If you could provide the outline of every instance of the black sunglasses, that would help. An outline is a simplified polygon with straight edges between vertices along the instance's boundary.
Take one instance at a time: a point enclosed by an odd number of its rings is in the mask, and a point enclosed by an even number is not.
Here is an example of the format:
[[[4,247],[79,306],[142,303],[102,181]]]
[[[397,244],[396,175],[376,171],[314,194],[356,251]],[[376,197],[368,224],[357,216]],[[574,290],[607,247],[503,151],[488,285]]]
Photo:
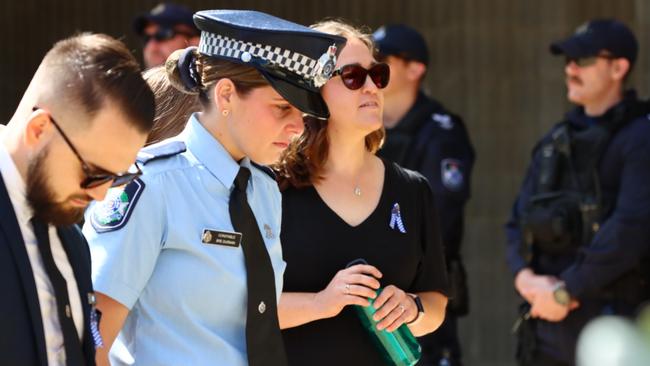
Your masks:
[[[129,183],[142,174],[137,162],[134,165],[136,172],[127,172],[115,174],[111,173],[97,174],[92,173],[89,165],[80,155],[69,139],[51,115],[47,112],[50,120],[55,128],[60,134],[66,143],[75,155],[81,164],[85,176],[84,180],[80,183],[81,188],[86,189],[90,189],[104,184],[108,182],[112,181],[111,187],[116,187]],[[33,112],[42,108],[37,107],[33,107]]]
[[[344,85],[351,90],[356,90],[361,88],[365,83],[367,76],[369,76],[377,88],[382,89],[386,87],[390,78],[390,69],[387,63],[377,63],[367,69],[357,64],[351,64],[343,66],[332,73],[332,77],[338,76],[340,75]]]
[[[611,60],[618,58],[612,55],[606,54],[602,54],[598,55],[583,57],[568,57],[570,56],[565,57],[565,66],[573,62],[579,67],[585,67],[590,66],[596,63],[599,58]]]
[[[173,38],[177,35],[182,35],[189,38],[196,36],[196,35],[191,33],[173,29],[171,28],[159,28],[155,33],[151,34],[142,34],[143,43],[146,44],[153,39],[157,41],[157,42],[161,42],[169,40]]]

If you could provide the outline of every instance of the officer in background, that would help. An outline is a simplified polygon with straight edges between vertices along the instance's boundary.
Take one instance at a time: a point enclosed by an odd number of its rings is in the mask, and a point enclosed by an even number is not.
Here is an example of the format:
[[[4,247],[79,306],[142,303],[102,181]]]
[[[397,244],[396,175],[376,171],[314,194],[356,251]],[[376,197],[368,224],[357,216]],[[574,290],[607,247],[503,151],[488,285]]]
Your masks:
[[[449,112],[438,102],[425,95],[421,88],[428,64],[428,51],[424,39],[416,30],[404,25],[388,25],[380,28],[373,34],[379,53],[378,58],[388,63],[391,70],[391,79],[384,91],[385,101],[383,118],[386,131],[386,142],[378,154],[403,166],[419,172],[427,178],[433,190],[441,221],[440,225],[451,286],[451,294],[445,321],[437,331],[420,339],[423,349],[422,365],[438,365],[444,359],[451,365],[461,365],[460,345],[457,334],[457,317],[468,313],[468,294],[465,271],[461,260],[460,245],[462,240],[464,207],[470,195],[470,176],[474,161],[474,151],[464,124],[461,118]]]
[[[156,66],[163,65],[171,53],[176,50],[198,45],[200,33],[194,24],[192,18],[193,12],[186,7],[172,3],[161,3],[149,11],[136,17],[133,21],[133,29],[143,42],[143,59],[145,68],[150,68]]]
[[[515,279],[515,287],[527,303],[522,308],[522,317],[518,327],[519,340],[518,355],[519,365],[573,365],[576,341],[579,332],[590,319],[602,314],[632,315],[640,303],[648,298],[648,261],[650,214],[650,127],[647,105],[638,100],[633,90],[625,90],[624,86],[637,57],[638,47],[635,36],[623,23],[613,20],[594,20],[582,25],[570,38],[551,44],[550,51],[556,55],[564,55],[566,62],[564,68],[568,100],[577,105],[534,148],[530,165],[506,227],[508,236],[507,259]]]

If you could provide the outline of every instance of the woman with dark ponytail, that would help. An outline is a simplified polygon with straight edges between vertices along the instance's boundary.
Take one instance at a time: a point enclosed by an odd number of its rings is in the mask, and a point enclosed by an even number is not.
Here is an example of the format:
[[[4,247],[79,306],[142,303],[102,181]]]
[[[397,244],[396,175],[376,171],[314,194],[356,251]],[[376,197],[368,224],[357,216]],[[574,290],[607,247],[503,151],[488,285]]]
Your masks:
[[[344,38],[325,34],[257,11],[200,11],[193,17],[202,34],[199,47],[175,52],[166,62],[167,79],[159,80],[163,89],[172,85],[188,97],[159,101],[157,116],[166,118],[167,134],[177,127],[179,117],[198,107],[200,112],[192,114],[179,136],[158,142],[142,150],[137,161],[144,174],[131,184],[109,191],[105,200],[88,210],[84,232],[91,248],[94,287],[97,292],[97,308],[103,313],[99,328],[104,346],[97,351],[99,365],[113,364],[174,365],[285,366],[287,362],[277,317],[277,301],[281,292],[284,268],[279,237],[281,214],[280,192],[269,170],[257,164],[269,164],[276,161],[292,139],[303,131],[303,113],[327,119],[329,112],[318,91],[331,75],[338,51],[345,42]]]
[[[152,129],[148,136],[145,146],[160,142],[168,138],[176,136],[183,131],[189,118],[193,113],[201,111],[202,107],[196,95],[184,93],[177,89],[170,81],[165,66],[158,66],[148,69],[143,73],[143,77],[154,93],[155,99],[155,109],[154,124]],[[172,60],[178,60],[175,56]],[[184,52],[180,50],[177,52]]]

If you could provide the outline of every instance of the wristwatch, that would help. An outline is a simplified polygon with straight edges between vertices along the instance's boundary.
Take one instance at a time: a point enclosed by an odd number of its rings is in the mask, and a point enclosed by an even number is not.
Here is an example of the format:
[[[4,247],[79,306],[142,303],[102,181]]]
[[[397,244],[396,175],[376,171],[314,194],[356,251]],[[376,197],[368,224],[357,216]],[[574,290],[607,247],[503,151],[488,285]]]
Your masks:
[[[568,306],[571,300],[571,296],[567,290],[566,287],[565,283],[561,282],[559,282],[554,286],[553,291],[554,300],[559,304],[564,306]]]
[[[417,317],[413,320],[407,323],[405,323],[410,325],[415,323],[421,319],[424,314],[424,308],[422,304],[421,299],[415,294],[413,294],[407,293],[407,295],[411,296],[415,303],[418,311],[418,313]]]

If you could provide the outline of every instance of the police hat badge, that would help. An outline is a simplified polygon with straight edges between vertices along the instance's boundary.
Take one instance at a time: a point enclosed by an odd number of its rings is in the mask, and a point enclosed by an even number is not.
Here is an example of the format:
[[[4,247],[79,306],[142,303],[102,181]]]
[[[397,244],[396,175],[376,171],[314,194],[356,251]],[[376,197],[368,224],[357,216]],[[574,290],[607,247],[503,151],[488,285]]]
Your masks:
[[[335,44],[332,44],[328,49],[327,53],[324,53],[319,59],[316,67],[314,70],[312,77],[312,81],[315,87],[319,88],[323,85],[330,79],[335,67],[336,61],[336,54],[337,48]]]

